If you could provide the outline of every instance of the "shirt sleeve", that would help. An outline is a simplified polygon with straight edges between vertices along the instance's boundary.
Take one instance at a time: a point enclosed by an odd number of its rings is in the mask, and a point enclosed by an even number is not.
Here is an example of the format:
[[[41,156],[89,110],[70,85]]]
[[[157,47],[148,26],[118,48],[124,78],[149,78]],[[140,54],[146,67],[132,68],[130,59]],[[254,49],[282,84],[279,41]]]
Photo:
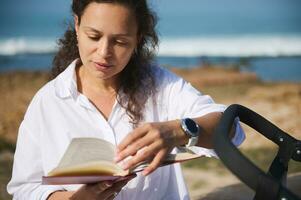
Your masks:
[[[166,82],[168,93],[168,114],[170,120],[174,119],[178,119],[187,117],[192,118],[200,117],[213,112],[224,112],[227,106],[220,104],[215,103],[209,95],[205,95],[193,87],[190,83],[179,77],[173,74],[169,74]],[[234,122],[235,128],[235,134],[232,139],[233,145],[239,146],[243,142],[245,138],[245,134],[239,122],[239,118],[236,118]],[[210,157],[216,157],[216,153],[212,149],[208,149],[200,147],[194,147],[194,152]]]
[[[205,95],[193,87],[190,83],[186,81],[182,78],[166,70],[160,73],[161,83],[161,90],[163,91],[164,101],[166,102],[168,109],[168,117],[170,120],[185,117],[193,118],[203,116],[209,113],[216,112],[223,112],[227,106],[215,103],[209,95]]]
[[[14,200],[29,200],[27,199],[36,200],[42,200],[47,199],[48,196],[55,191],[64,190],[64,188],[60,186],[41,185],[41,179],[44,174],[42,156],[41,149],[43,145],[40,142],[39,119],[38,107],[35,99],[29,107],[25,115],[25,117],[19,128],[16,150],[14,156],[14,162],[13,166],[12,177],[10,181],[7,186],[8,192],[12,195]]]

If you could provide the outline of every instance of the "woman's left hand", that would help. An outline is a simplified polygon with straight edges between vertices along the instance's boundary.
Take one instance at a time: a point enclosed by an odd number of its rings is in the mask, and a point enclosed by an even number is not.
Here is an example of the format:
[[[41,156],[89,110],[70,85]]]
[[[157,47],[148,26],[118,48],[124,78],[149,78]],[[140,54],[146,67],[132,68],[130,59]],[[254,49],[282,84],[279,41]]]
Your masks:
[[[148,175],[160,166],[166,155],[170,153],[174,147],[179,146],[185,144],[188,139],[184,132],[180,129],[180,123],[177,119],[173,121],[150,123],[146,123],[135,129],[124,138],[122,142],[118,145],[117,150],[117,154],[115,158],[115,162],[120,162],[129,156],[133,156],[122,163],[124,169],[128,169],[136,165],[141,162],[146,161],[150,162],[149,166],[143,170],[143,175]]]

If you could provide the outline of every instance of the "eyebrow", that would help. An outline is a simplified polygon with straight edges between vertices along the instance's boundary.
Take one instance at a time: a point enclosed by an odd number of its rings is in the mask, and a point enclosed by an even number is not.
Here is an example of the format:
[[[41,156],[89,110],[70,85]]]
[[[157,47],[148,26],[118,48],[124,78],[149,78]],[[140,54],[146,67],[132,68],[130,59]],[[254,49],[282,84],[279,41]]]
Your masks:
[[[120,33],[116,34],[112,34],[115,36],[124,37],[129,37],[134,36],[132,34],[128,33]],[[86,26],[84,26],[84,29],[89,29],[91,31],[99,33],[103,33],[102,32],[92,27]]]

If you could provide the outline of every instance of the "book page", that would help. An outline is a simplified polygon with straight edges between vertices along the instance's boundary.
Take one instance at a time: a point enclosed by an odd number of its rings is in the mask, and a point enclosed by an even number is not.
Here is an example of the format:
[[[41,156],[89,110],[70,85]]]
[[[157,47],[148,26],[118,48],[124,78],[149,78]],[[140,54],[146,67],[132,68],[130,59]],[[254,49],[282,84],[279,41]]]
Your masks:
[[[74,166],[89,163],[87,162],[104,161],[113,162],[113,160],[115,153],[115,146],[112,144],[104,140],[96,138],[74,138],[69,145],[68,148],[65,153],[58,166],[58,168],[72,166]]]
[[[114,162],[115,149],[114,145],[104,140],[96,138],[76,138],[72,140],[58,166],[47,174],[50,176],[60,176],[89,175],[96,174],[109,175],[124,176],[130,173],[134,173],[138,172],[142,170],[149,165],[149,161],[142,162],[138,164],[130,170],[123,170],[119,165]],[[162,166],[170,164],[177,162],[181,162],[192,159],[200,157],[201,155],[196,154],[188,148],[182,147],[177,147],[178,150],[176,154],[168,154],[162,164]],[[125,159],[129,159],[133,156],[130,156]]]

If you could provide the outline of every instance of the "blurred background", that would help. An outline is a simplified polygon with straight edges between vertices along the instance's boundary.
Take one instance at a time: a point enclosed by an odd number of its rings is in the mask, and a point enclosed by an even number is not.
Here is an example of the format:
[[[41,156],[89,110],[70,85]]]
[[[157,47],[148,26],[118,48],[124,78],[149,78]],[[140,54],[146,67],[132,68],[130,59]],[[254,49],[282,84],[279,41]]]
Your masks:
[[[157,27],[160,37],[160,45],[157,53],[156,62],[168,68],[192,83],[197,89],[212,96],[216,102],[228,105],[235,103],[243,104],[257,112],[294,137],[301,139],[301,0],[202,0],[147,0],[159,17],[159,22]],[[0,5],[0,163],[0,199],[9,199],[5,186],[10,178],[13,156],[18,129],[30,100],[39,88],[49,80],[48,73],[51,67],[52,59],[57,49],[56,41],[63,35],[65,30],[72,19],[70,7],[71,1],[54,0],[50,1],[40,0],[1,0]],[[213,159],[203,159],[183,164],[184,172],[192,199],[204,199],[207,194],[222,188],[230,188],[240,181],[226,169],[220,161]],[[266,171],[276,151],[276,146],[243,124],[247,138],[241,149],[246,156],[259,165],[259,167]],[[293,161],[289,168],[289,174],[297,180],[297,191],[301,192],[301,165]],[[245,192],[252,196],[253,192],[245,188]],[[252,199],[244,195],[245,199]],[[239,187],[238,192],[243,190]],[[241,199],[242,195],[236,198]]]
[[[301,2],[297,0],[255,0],[251,1],[245,0],[228,0],[224,1],[214,0],[190,0],[186,2],[179,0],[150,0],[151,7],[158,13],[159,21],[157,29],[160,35],[161,42],[158,54],[158,62],[163,65],[168,65],[180,67],[191,67],[198,66],[203,63],[232,64],[238,65],[243,70],[251,70],[264,80],[278,80],[301,81],[301,75]],[[46,70],[50,68],[53,55],[57,48],[56,43],[57,39],[62,36],[69,22],[73,22],[69,6],[70,1],[55,0],[51,1],[31,0],[24,1],[20,0],[2,0],[0,8],[0,71],[20,69],[33,70],[33,69]]]

